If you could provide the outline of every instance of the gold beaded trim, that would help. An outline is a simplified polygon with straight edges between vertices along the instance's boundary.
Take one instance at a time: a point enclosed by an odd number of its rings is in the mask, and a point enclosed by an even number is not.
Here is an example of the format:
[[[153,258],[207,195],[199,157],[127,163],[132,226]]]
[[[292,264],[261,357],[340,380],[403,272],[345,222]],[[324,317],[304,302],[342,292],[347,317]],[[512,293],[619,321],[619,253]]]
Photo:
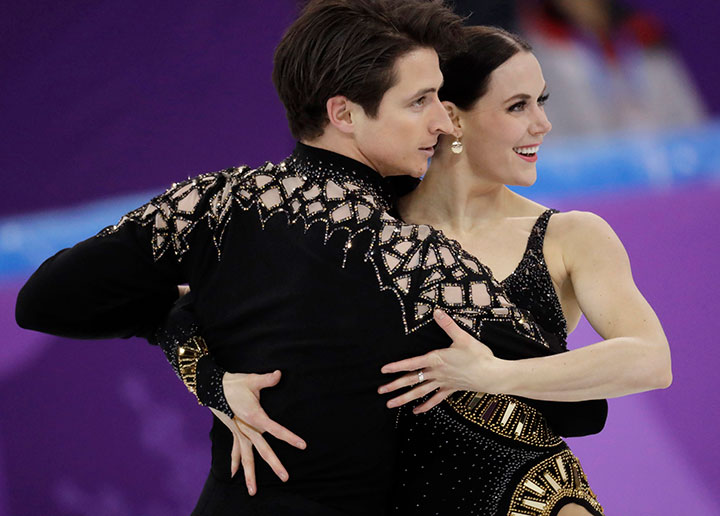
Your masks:
[[[491,394],[463,391],[454,394],[447,399],[448,405],[466,419],[481,427],[507,438],[527,444],[542,447],[553,447],[562,443],[561,438],[553,433],[542,414],[534,408],[514,398],[500,394]]]
[[[182,380],[190,392],[197,396],[197,365],[200,358],[209,354],[208,348],[203,338],[195,335],[178,348],[178,362],[179,372]]]
[[[573,498],[587,502],[598,514],[604,514],[603,510],[591,488],[579,462],[570,450],[565,450],[544,460],[532,468],[516,488],[511,499],[508,516],[549,516],[558,502],[567,498]]]

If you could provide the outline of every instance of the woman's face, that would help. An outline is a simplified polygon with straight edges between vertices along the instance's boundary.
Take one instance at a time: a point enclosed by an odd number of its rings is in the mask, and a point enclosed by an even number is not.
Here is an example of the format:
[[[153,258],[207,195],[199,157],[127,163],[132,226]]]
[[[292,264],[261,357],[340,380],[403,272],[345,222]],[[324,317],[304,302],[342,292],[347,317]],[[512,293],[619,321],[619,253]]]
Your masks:
[[[462,140],[472,170],[487,180],[504,184],[528,186],[535,182],[537,153],[545,135],[551,130],[551,125],[545,114],[544,103],[547,98],[545,83],[539,63],[532,53],[523,51],[515,55],[491,73],[487,94],[478,100],[471,110],[460,113],[460,122],[463,134]]]

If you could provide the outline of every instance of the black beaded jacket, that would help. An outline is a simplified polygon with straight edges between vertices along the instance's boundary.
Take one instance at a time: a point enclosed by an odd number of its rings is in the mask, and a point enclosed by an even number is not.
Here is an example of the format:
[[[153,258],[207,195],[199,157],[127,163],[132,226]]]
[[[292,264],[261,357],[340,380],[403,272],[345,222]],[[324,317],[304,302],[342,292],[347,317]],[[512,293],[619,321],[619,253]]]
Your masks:
[[[443,308],[464,328],[482,339],[500,358],[517,359],[562,352],[565,345],[546,334],[527,311],[514,306],[483,264],[430,226],[405,224],[388,213],[393,201],[393,188],[375,170],[342,155],[299,144],[292,155],[277,165],[269,163],[255,170],[243,167],[202,175],[178,184],[91,238],[58,253],[42,264],[19,293],[16,316],[22,327],[73,338],[149,337],[177,298],[177,285],[189,283],[195,300],[194,315],[212,357],[203,364],[203,344],[177,341],[168,355],[191,389],[204,392],[205,403],[222,403],[216,396],[222,371],[262,373],[282,370],[280,385],[263,391],[262,404],[269,416],[305,438],[309,448],[302,451],[269,439],[293,478],[283,485],[264,462],[257,461],[258,489],[277,488],[348,514],[382,514],[392,485],[394,453],[394,415],[376,389],[388,380],[380,372],[381,365],[450,345],[448,337],[432,321],[433,307]],[[557,433],[579,435],[599,431],[605,419],[605,402],[555,403],[526,401],[542,410]],[[231,433],[216,419],[212,431],[212,470],[216,478],[230,482]],[[242,474],[232,480],[245,490]],[[188,360],[175,355],[181,346]]]

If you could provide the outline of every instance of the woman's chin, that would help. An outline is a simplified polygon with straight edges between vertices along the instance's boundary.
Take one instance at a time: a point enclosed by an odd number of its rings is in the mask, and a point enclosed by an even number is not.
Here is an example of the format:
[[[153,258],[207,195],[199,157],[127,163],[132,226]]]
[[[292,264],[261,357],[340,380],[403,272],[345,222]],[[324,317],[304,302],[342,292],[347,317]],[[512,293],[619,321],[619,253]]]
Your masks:
[[[507,186],[511,186],[526,187],[533,186],[536,182],[537,178],[537,174],[533,173],[532,175],[526,174],[516,178],[513,178],[513,182],[506,183]]]

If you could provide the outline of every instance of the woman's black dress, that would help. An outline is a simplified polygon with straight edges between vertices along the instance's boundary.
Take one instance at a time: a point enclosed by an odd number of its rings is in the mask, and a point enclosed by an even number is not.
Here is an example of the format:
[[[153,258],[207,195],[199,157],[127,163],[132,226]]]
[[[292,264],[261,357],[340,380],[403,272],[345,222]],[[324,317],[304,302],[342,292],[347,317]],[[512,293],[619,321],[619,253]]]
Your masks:
[[[569,436],[584,433],[565,417],[556,413],[557,405],[502,395],[461,392],[455,394],[426,414],[414,415],[409,408],[402,409],[397,420],[400,441],[399,464],[393,509],[397,514],[430,515],[458,514],[484,516],[553,516],[567,503],[578,503],[595,515],[603,515],[602,510],[577,459],[558,434]],[[531,315],[538,324],[545,342],[559,353],[566,349],[566,322],[543,256],[543,242],[549,219],[555,210],[547,210],[538,219],[532,230],[523,259],[513,273],[501,283],[508,300]],[[502,338],[490,322],[478,331],[480,339],[487,342]],[[543,414],[552,418],[554,425],[549,424]]]

